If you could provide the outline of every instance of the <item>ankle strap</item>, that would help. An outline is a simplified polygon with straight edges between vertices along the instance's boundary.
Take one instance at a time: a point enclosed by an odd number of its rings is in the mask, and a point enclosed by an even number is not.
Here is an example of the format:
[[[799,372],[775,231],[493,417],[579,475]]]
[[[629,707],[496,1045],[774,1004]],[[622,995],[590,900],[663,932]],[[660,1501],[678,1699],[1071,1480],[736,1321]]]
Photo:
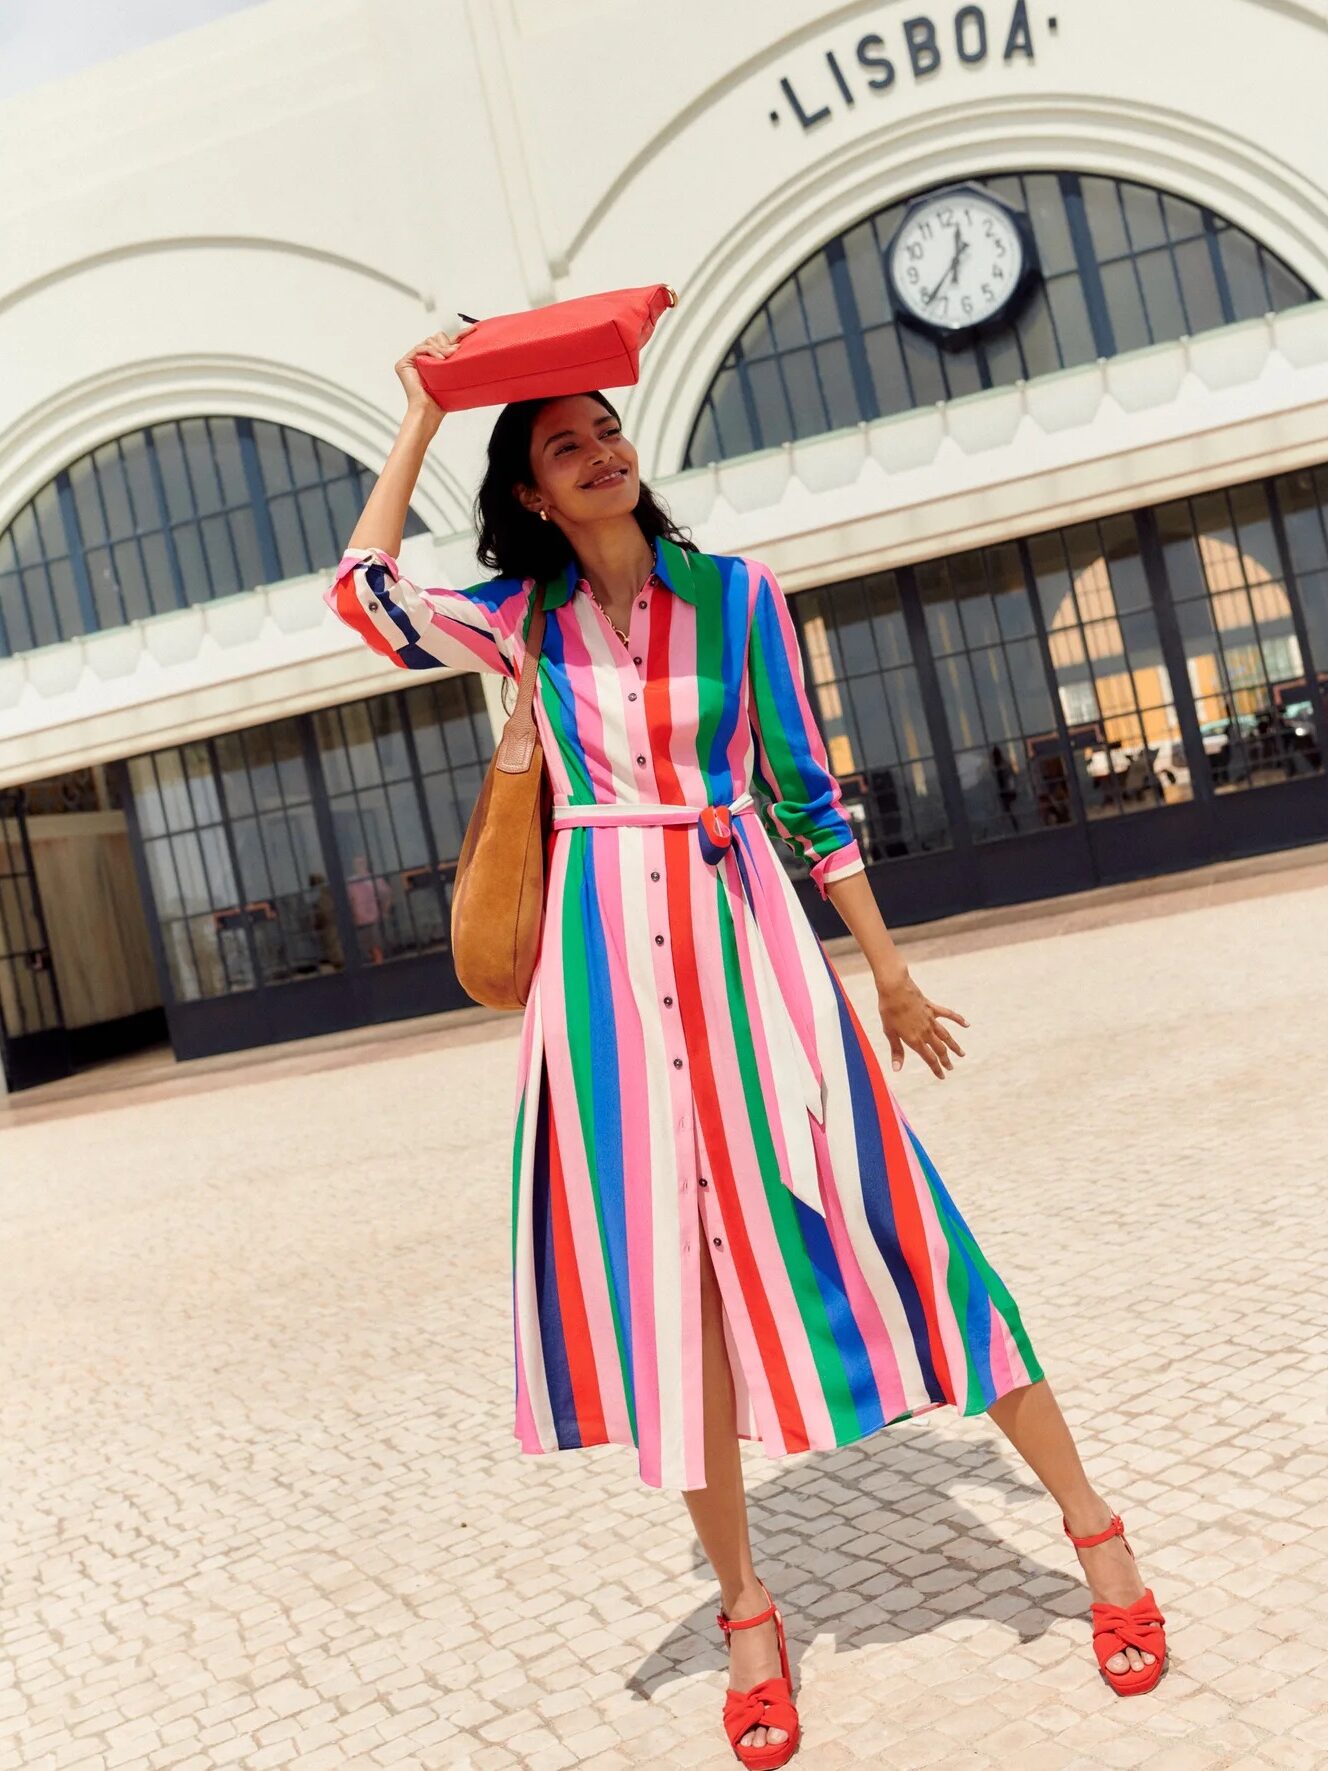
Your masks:
[[[762,1591],[770,1602],[766,1610],[748,1619],[732,1620],[721,1610],[716,1615],[719,1626],[726,1634],[734,1630],[758,1626],[768,1620],[776,1613],[776,1605],[762,1581]]]
[[[1066,1534],[1076,1547],[1094,1547],[1117,1535],[1125,1537],[1123,1523],[1120,1514],[1113,1514],[1109,1525],[1103,1530],[1095,1534],[1076,1536],[1071,1532],[1067,1522],[1063,1519],[1063,1526]]]

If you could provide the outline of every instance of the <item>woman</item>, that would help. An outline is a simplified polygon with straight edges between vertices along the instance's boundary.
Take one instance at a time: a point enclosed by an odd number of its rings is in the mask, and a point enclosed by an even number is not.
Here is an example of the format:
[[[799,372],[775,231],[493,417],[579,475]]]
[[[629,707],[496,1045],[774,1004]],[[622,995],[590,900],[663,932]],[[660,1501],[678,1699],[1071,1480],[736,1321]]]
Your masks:
[[[782,1622],[752,1563],[738,1439],[758,1439],[769,1456],[840,1445],[937,1406],[989,1412],[1057,1501],[1092,1590],[1098,1664],[1119,1692],[1148,1690],[1164,1670],[1162,1619],[1137,1572],[1118,1517],[1092,1487],[1008,1292],[988,1263],[888,1088],[874,1051],[802,909],[770,836],[798,852],[869,960],[895,1070],[909,1047],[943,1081],[963,1051],[945,1024],[965,1018],[925,997],[884,926],[807,697],[794,624],[773,574],[754,560],[702,554],[681,536],[646,485],[611,403],[598,393],[506,406],[495,424],[476,507],[480,560],[499,575],[465,590],[419,590],[400,575],[395,558],[421,463],[443,415],[423,390],[412,357],[466,348],[463,334],[435,333],[395,364],[408,399],[404,421],[325,600],[371,647],[406,669],[453,664],[519,678],[535,586],[545,585],[546,620],[535,707],[554,797],[541,951],[519,1044],[514,1171],[515,1434],[529,1454],[609,1442],[634,1445],[645,1483],[681,1490],[720,1587],[731,1665],[724,1726],[743,1764],[780,1766],[798,1745]]]

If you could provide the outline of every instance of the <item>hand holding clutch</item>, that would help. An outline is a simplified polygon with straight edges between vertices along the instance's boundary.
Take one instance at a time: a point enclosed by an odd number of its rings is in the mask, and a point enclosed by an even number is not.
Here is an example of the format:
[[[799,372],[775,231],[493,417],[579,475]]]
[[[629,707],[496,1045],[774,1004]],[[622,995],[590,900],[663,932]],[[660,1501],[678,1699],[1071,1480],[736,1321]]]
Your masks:
[[[425,391],[443,410],[456,410],[533,398],[545,398],[635,384],[639,377],[639,354],[661,314],[678,301],[676,293],[669,285],[658,284],[574,298],[522,313],[480,318],[458,337],[455,348],[445,356],[415,356],[412,361]]]

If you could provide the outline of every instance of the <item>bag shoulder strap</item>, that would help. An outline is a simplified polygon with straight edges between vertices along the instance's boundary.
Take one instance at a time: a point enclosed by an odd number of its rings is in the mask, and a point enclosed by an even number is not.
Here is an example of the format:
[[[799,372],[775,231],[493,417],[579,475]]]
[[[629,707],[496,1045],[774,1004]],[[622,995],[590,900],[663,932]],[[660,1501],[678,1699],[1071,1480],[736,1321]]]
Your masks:
[[[516,703],[506,722],[495,756],[495,765],[505,773],[524,773],[530,767],[538,739],[533,713],[533,700],[545,623],[544,586],[538,584],[533,594],[533,607],[529,623]]]

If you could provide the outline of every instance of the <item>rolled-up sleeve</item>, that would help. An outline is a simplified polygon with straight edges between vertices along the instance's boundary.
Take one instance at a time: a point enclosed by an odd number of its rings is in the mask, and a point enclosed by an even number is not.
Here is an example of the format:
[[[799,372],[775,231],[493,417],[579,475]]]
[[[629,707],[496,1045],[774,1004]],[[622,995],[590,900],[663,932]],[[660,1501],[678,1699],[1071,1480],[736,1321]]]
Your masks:
[[[749,713],[757,751],[757,782],[768,803],[757,798],[769,828],[810,864],[811,879],[824,899],[828,882],[864,869],[864,862],[852,824],[843,810],[840,785],[830,770],[826,746],[809,701],[797,631],[784,592],[767,566],[749,561],[751,609],[748,661]]]
[[[399,667],[410,669],[451,668],[488,671],[515,678],[514,657],[519,655],[530,586],[518,579],[498,577],[464,589],[420,589],[401,573],[397,560],[381,548],[347,549],[341,560],[334,583],[324,592],[323,600],[363,642]]]

